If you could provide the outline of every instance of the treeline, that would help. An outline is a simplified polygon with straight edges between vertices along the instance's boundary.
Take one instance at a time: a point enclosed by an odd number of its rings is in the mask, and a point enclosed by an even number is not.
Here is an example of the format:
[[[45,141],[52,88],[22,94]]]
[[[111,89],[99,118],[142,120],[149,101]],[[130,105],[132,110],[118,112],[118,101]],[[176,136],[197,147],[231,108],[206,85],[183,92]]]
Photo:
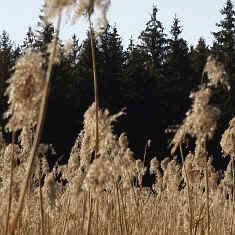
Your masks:
[[[235,69],[235,14],[233,4],[230,0],[227,0],[221,12],[222,20],[217,24],[217,32],[213,32],[214,40],[213,45],[208,46],[203,38],[199,38],[197,45],[191,46],[181,35],[183,28],[177,16],[173,17],[170,33],[167,35],[161,22],[158,18],[158,6],[153,7],[151,16],[145,28],[139,36],[139,42],[135,44],[134,39],[130,39],[128,47],[124,49],[117,27],[109,25],[102,35],[97,36],[95,47],[100,106],[109,109],[112,114],[126,106],[126,116],[122,117],[115,127],[118,133],[125,131],[128,135],[131,147],[138,158],[142,158],[146,142],[151,139],[151,145],[147,150],[147,160],[156,155],[161,159],[169,155],[169,141],[173,136],[164,132],[169,126],[173,126],[181,123],[185,116],[186,111],[190,108],[191,102],[189,96],[191,91],[196,90],[200,84],[206,82],[206,75],[203,71],[208,55],[213,54],[217,59],[224,64],[231,83],[231,89],[229,93],[225,93],[222,89],[217,89],[211,102],[215,103],[223,112],[218,123],[218,129],[213,141],[208,144],[209,150],[218,158],[218,164],[222,165],[219,143],[221,134],[227,128],[229,120],[235,115],[235,81],[234,77]],[[60,64],[54,66],[50,91],[49,104],[42,142],[52,143],[60,154],[65,153],[64,162],[76,137],[83,125],[83,114],[94,100],[93,87],[93,75],[89,34],[87,34],[87,38],[83,41],[79,42],[79,36],[75,35],[72,38],[72,46],[70,52],[66,53],[64,42],[60,41],[61,60]],[[7,80],[14,71],[12,69],[18,57],[24,54],[28,47],[40,52],[46,52],[47,44],[52,41],[55,29],[53,25],[44,26],[40,21],[41,26],[38,30],[36,38],[30,27],[22,44],[16,47],[6,31],[1,32],[0,41],[0,112],[2,117],[7,108],[7,97],[3,96],[7,85]],[[7,120],[1,118],[1,123],[3,130]]]

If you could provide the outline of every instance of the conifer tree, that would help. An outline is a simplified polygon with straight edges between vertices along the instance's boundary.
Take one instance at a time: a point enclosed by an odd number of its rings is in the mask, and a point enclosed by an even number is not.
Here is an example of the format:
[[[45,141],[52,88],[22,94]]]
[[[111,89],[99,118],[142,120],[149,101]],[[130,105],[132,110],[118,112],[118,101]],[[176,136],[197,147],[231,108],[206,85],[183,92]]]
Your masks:
[[[125,98],[127,104],[132,103],[137,103],[137,104],[141,102],[146,98],[145,95],[148,91],[147,87],[149,86],[152,80],[152,78],[145,64],[146,60],[146,56],[142,53],[142,49],[134,44],[133,40],[131,37],[128,47],[126,51],[125,73],[125,80],[124,78],[125,86],[125,92],[124,90]]]
[[[78,59],[80,50],[81,50],[81,46],[79,42],[79,38],[78,38],[75,33],[72,37],[71,42],[71,47],[69,51],[70,52],[66,52],[67,54],[66,59],[67,57],[68,62],[72,65],[71,66],[75,68],[77,63],[78,63]]]
[[[34,48],[35,46],[35,42],[36,38],[34,33],[31,27],[29,27],[25,37],[22,45],[21,48],[24,50],[28,48]]]
[[[213,32],[213,35],[215,40],[212,49],[213,54],[222,62],[225,64],[226,69],[230,76],[231,76],[231,74],[235,72],[235,65],[234,61],[235,51],[235,15],[234,6],[231,0],[227,0],[223,9],[220,11],[223,18],[220,22],[215,25],[219,28],[217,32]]]
[[[145,30],[140,33],[139,39],[141,40],[141,44],[140,46],[143,52],[146,56],[146,66],[148,66],[150,71],[156,76],[156,77],[161,78],[163,74],[163,65],[165,61],[166,51],[166,46],[167,42],[166,35],[164,32],[164,29],[161,22],[159,21],[157,16],[158,10],[157,6],[155,4],[152,11],[151,18],[148,22],[147,22]]]
[[[217,96],[216,101],[220,104],[224,114],[228,117],[231,115],[234,115],[235,111],[235,71],[235,16],[234,5],[231,0],[227,0],[224,7],[220,11],[223,18],[220,22],[215,25],[220,29],[216,32],[212,32],[215,39],[213,46],[211,49],[212,53],[216,56],[217,59],[225,65],[225,69],[230,79],[231,89],[228,96],[224,91],[220,89],[216,92]]]
[[[9,76],[10,71],[9,71],[12,66],[13,66],[15,58],[13,58],[13,50],[14,52],[13,44],[9,37],[9,36],[6,31],[3,31],[1,35],[0,36],[0,73],[1,81],[5,82],[6,80]]]
[[[11,73],[10,69],[14,66],[16,60],[20,54],[20,50],[17,46],[15,49],[13,42],[10,39],[8,33],[5,31],[4,30],[0,36],[0,95],[3,96],[4,91],[7,84],[6,83],[7,79],[9,78]]]
[[[168,40],[168,44],[166,60],[165,72],[169,81],[175,81],[181,79],[186,79],[187,76],[189,72],[190,63],[188,49],[187,43],[180,35],[182,32],[182,27],[179,20],[175,15],[172,26],[171,25],[170,36],[171,36]]]
[[[53,24],[46,24],[46,25],[42,22],[38,24],[40,27],[37,31],[37,36],[34,45],[32,46],[42,52],[45,52],[47,49],[48,44],[52,41],[55,30]]]
[[[39,11],[41,11],[41,15],[39,15],[39,20],[37,24],[37,27],[33,33],[33,31],[31,27],[29,27],[26,37],[23,43],[23,48],[27,48],[30,47],[38,51],[43,52],[45,53],[47,49],[48,44],[52,41],[55,31],[54,25],[51,23],[47,23],[44,18],[44,10],[43,10],[45,6],[43,6],[43,8]]]
[[[199,85],[202,81],[203,83],[203,70],[205,66],[207,59],[208,55],[209,57],[210,51],[208,45],[206,45],[206,42],[204,38],[200,37],[197,44],[195,48],[192,47],[190,52],[191,62],[191,67],[193,72],[194,82],[195,80],[195,85]]]
[[[118,107],[122,106],[123,99],[122,96],[123,92],[121,92],[123,86],[124,68],[124,64],[125,58],[121,39],[117,31],[116,25],[112,27],[108,25],[102,34],[98,37],[98,45],[97,62],[98,76],[99,74],[98,80],[100,95],[100,103],[113,110],[118,109]]]
[[[83,114],[88,107],[93,101],[93,96],[94,98],[93,91],[93,78],[92,61],[91,52],[90,39],[90,35],[88,31],[87,33],[87,38],[82,42],[80,50],[78,57],[78,62],[75,69],[76,69],[79,77],[80,89],[79,87],[78,93],[82,98],[80,102],[82,102],[82,109],[81,111]],[[95,44],[96,64],[97,70],[99,66],[97,58],[98,52],[97,45],[97,41]]]

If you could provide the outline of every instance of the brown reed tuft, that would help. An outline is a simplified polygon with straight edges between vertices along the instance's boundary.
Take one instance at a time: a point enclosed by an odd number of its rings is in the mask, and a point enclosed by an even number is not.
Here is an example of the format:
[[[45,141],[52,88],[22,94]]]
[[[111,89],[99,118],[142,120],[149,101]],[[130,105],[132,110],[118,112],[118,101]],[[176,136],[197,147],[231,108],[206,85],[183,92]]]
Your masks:
[[[42,67],[43,61],[42,54],[34,52],[32,49],[27,49],[25,55],[20,58],[17,62],[14,68],[15,71],[13,75],[8,81],[9,85],[7,89],[5,94],[9,97],[8,101],[9,105],[8,111],[5,113],[5,117],[9,119],[7,126],[8,129],[12,131],[21,129],[24,127],[33,127],[36,125],[40,107],[40,103],[42,98],[42,93],[45,83],[43,78],[44,74]]]
[[[3,200],[0,206],[0,219],[6,215],[13,218],[9,227],[12,234],[40,234],[72,234],[157,234],[161,235],[172,234],[184,235],[189,234],[199,235],[208,234],[233,234],[235,230],[234,225],[234,151],[234,117],[230,122],[228,129],[224,133],[221,140],[221,146],[225,156],[230,155],[231,159],[225,172],[220,175],[215,170],[212,165],[213,156],[207,156],[206,141],[212,139],[216,127],[216,123],[220,115],[220,110],[210,104],[211,93],[213,88],[221,84],[229,90],[228,77],[224,71],[224,67],[212,57],[208,58],[204,73],[208,74],[209,83],[202,85],[199,90],[191,94],[193,104],[181,126],[172,141],[172,153],[179,147],[183,164],[178,163],[176,155],[172,158],[166,158],[160,163],[156,157],[151,160],[150,172],[156,178],[152,190],[141,186],[146,170],[143,162],[135,157],[129,146],[127,134],[123,133],[119,136],[115,134],[113,124],[124,112],[111,115],[108,110],[99,110],[97,104],[92,104],[84,114],[84,128],[77,138],[71,151],[69,162],[64,166],[57,165],[50,171],[44,157],[41,158],[42,173],[45,178],[43,186],[35,183],[38,179],[38,161],[35,161],[35,154],[43,155],[50,147],[39,142],[45,115],[51,69],[53,64],[60,61],[56,48],[58,36],[58,30],[55,39],[48,48],[51,58],[45,81],[41,79],[44,73],[41,68],[42,54],[37,54],[31,49],[26,52],[25,56],[19,59],[15,67],[15,72],[9,81],[9,87],[7,91],[9,98],[9,109],[6,115],[9,119],[8,128],[13,131],[21,129],[20,138],[20,145],[5,143],[0,134],[0,197],[3,198],[10,191],[8,203]],[[47,20],[60,15],[62,10],[76,9],[75,18],[85,14],[90,17],[93,13],[96,6],[101,7],[105,18],[110,1],[104,1],[46,0],[47,6]],[[187,135],[194,137],[196,142],[195,150],[184,158],[182,147]],[[7,233],[8,229],[4,221],[0,220],[0,234]],[[21,113],[19,107],[23,107],[31,115]],[[27,172],[21,193],[19,186],[25,177],[25,172]],[[33,100],[35,106],[27,103],[29,97]],[[32,130],[38,122],[38,128],[36,134]],[[95,151],[99,157],[91,161]],[[54,61],[57,53],[59,61]],[[14,160],[11,153],[14,148]],[[42,100],[41,111],[39,105]],[[223,178],[219,183],[219,176]],[[97,132],[99,139],[97,143]]]

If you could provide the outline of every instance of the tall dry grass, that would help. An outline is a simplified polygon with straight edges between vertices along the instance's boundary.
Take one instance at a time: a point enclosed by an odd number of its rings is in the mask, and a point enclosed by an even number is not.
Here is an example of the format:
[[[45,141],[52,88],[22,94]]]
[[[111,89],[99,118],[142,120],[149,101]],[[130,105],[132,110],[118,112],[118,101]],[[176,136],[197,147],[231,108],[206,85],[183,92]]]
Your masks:
[[[152,158],[150,169],[145,168],[144,162],[134,159],[134,154],[129,147],[127,135],[124,133],[117,137],[113,130],[113,122],[117,121],[120,116],[125,115],[123,110],[114,115],[110,115],[108,110],[100,110],[98,106],[98,91],[94,102],[88,109],[84,115],[84,126],[77,138],[71,151],[68,164],[63,166],[56,165],[50,172],[44,153],[52,146],[39,144],[46,110],[51,69],[54,63],[60,61],[56,51],[61,14],[64,10],[75,9],[75,19],[85,13],[90,18],[94,11],[94,6],[103,8],[101,19],[106,23],[106,14],[110,1],[96,1],[54,0],[46,2],[47,6],[45,10],[47,22],[58,16],[57,32],[52,44],[47,46],[51,56],[47,72],[42,70],[42,64],[44,63],[42,54],[29,50],[18,61],[15,67],[15,72],[9,80],[9,86],[6,93],[9,97],[9,109],[5,116],[9,117],[8,127],[10,131],[22,130],[19,139],[21,145],[11,144],[6,144],[0,135],[0,196],[4,199],[0,205],[0,234],[118,234],[158,234],[201,235],[234,234],[235,229],[234,220],[235,205],[234,184],[235,177],[234,170],[235,146],[235,117],[230,122],[228,128],[221,137],[221,146],[225,156],[229,155],[231,159],[226,171],[222,174],[215,171],[212,164],[213,156],[208,156],[206,142],[213,138],[221,111],[209,103],[212,90],[216,87],[222,85],[229,91],[230,87],[228,77],[222,64],[218,63],[213,57],[209,57],[203,73],[208,74],[209,83],[201,85],[197,91],[191,94],[193,103],[182,124],[176,132],[172,142],[172,156],[159,162],[157,157]],[[186,156],[183,156],[183,144],[188,136],[195,137],[195,150]],[[155,182],[152,189],[142,186],[143,175],[148,171],[155,176]],[[182,163],[179,163],[174,155],[177,148],[180,148]],[[95,57],[93,53],[94,77],[95,77]],[[91,157],[95,152],[98,157],[91,161]],[[150,142],[147,141],[145,151],[145,155]],[[91,43],[93,43],[93,35],[91,26]],[[42,175],[46,177],[41,185]],[[55,179],[61,174],[61,181]]]

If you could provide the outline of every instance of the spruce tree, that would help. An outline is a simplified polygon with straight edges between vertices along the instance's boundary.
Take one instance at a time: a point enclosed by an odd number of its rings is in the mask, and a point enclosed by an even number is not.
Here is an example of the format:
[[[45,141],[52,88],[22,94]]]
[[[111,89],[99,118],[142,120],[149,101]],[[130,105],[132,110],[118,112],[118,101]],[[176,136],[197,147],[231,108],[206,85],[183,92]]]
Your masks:
[[[98,40],[98,52],[96,57],[98,76],[98,80],[100,96],[100,104],[104,105],[113,111],[117,111],[120,107],[124,105],[123,94],[122,90],[123,84],[124,70],[124,66],[125,58],[121,39],[117,31],[116,26],[111,27],[109,24],[104,31],[99,37]]]
[[[187,42],[179,35],[182,33],[182,27],[179,20],[175,15],[172,26],[171,25],[170,36],[171,36],[168,40],[168,46],[167,51],[165,71],[167,78],[168,81],[175,81],[179,80],[186,79],[189,73],[189,71],[190,63]]]
[[[34,46],[33,47],[42,52],[45,52],[47,49],[48,44],[52,41],[55,30],[53,24],[48,24],[46,25],[42,23],[43,24],[40,24],[39,23],[40,27],[37,31],[37,35]]]
[[[130,39],[130,41],[128,47],[126,51],[125,73],[125,80],[124,78],[125,85],[125,89],[124,93],[127,104],[135,103],[137,104],[143,102],[146,97],[146,95],[148,92],[148,88],[153,80],[145,64],[146,60],[146,56],[142,53],[142,49],[134,44],[133,39]]]
[[[217,32],[213,32],[212,34],[213,34],[215,40],[212,49],[213,54],[222,62],[225,64],[226,69],[230,76],[235,72],[235,65],[234,61],[235,51],[235,15],[234,6],[231,0],[227,0],[224,7],[220,12],[223,17],[223,19],[218,23],[215,25],[219,28]]]
[[[195,80],[195,85],[199,85],[202,81],[203,83],[203,70],[205,66],[207,61],[207,57],[209,56],[210,52],[209,48],[204,38],[200,37],[197,44],[195,48],[192,47],[190,52],[191,62],[191,67],[193,72],[194,82]]]
[[[80,87],[78,91],[78,94],[82,97],[80,101],[82,104],[80,109],[82,114],[83,113],[84,113],[88,107],[93,101],[94,100],[93,87],[93,78],[92,59],[91,52],[90,39],[90,35],[88,31],[87,34],[87,38],[82,42],[80,51],[78,57],[78,62],[75,69],[76,69],[79,77]],[[95,51],[96,57],[97,59],[98,52],[97,46],[97,42],[96,40],[95,47]],[[98,67],[97,60],[96,61],[96,66],[98,70]],[[99,76],[98,79],[99,81]]]
[[[234,115],[235,111],[235,71],[235,15],[234,6],[231,0],[227,0],[222,10],[220,11],[223,18],[220,22],[215,25],[220,29],[216,32],[212,32],[215,39],[213,46],[211,49],[212,53],[216,56],[217,59],[225,65],[225,69],[230,79],[231,89],[228,95],[222,88],[217,90],[215,97],[217,103],[219,103],[224,114],[228,117],[231,115]]]
[[[76,35],[75,33],[72,37],[71,42],[72,43],[71,48],[69,52],[65,52],[67,53],[66,59],[67,57],[68,62],[72,65],[71,66],[75,68],[77,63],[78,63],[78,58],[81,47],[80,42],[79,44],[79,39]]]
[[[32,48],[35,47],[35,42],[36,38],[34,33],[31,27],[29,27],[25,37],[22,45],[21,48],[24,50],[28,48]]]
[[[164,33],[164,29],[161,22],[159,21],[157,16],[158,10],[157,6],[155,5],[154,5],[152,10],[151,19],[147,22],[145,30],[141,32],[139,38],[141,42],[140,48],[142,49],[142,53],[146,56],[146,65],[155,77],[161,78],[163,74],[163,65],[165,61],[167,39],[166,38],[166,34]]]
[[[39,19],[37,23],[37,27],[34,32],[31,27],[29,27],[25,37],[23,43],[21,47],[23,50],[28,48],[32,48],[37,51],[39,51],[45,53],[47,49],[48,44],[52,41],[54,33],[55,33],[55,29],[52,23],[47,23],[45,20],[44,12],[45,4],[42,8],[41,10],[40,8],[41,15],[39,15]]]
[[[9,77],[10,77],[11,73],[11,69],[14,65],[16,60],[20,54],[20,49],[17,47],[15,48],[13,43],[10,39],[8,33],[5,31],[4,30],[0,36],[0,93],[1,97],[3,97],[4,91],[7,85],[6,82]]]

